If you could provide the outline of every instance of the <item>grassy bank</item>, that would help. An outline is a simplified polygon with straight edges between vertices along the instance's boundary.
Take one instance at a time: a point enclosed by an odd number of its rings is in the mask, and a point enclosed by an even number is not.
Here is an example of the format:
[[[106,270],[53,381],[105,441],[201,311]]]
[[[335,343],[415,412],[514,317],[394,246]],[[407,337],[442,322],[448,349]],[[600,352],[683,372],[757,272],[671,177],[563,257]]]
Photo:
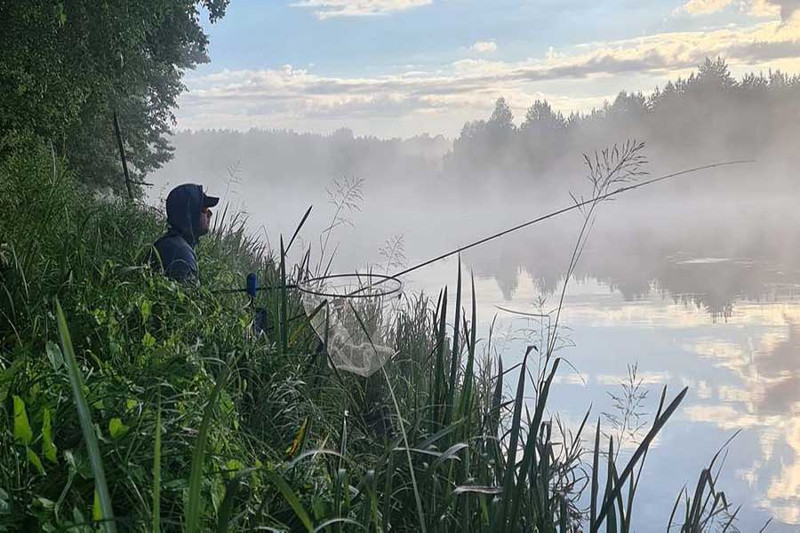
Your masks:
[[[0,529],[29,531],[160,530],[435,531],[623,531],[630,530],[641,468],[651,443],[686,394],[662,395],[656,418],[632,455],[619,456],[614,441],[589,430],[590,412],[580,428],[562,428],[546,409],[548,394],[561,362],[548,338],[540,350],[530,347],[519,365],[507,369],[477,337],[475,307],[462,310],[462,288],[470,290],[467,278],[435,297],[405,297],[393,320],[389,341],[396,354],[382,370],[365,379],[330,368],[324,343],[305,320],[288,320],[304,312],[297,291],[268,291],[258,300],[269,312],[266,336],[253,335],[251,312],[243,295],[213,293],[211,289],[241,286],[247,272],[258,272],[264,285],[291,284],[309,274],[303,267],[282,265],[281,258],[247,237],[242,225],[229,216],[198,247],[203,280],[199,287],[175,284],[145,267],[143,258],[164,227],[163,217],[149,208],[83,192],[47,146],[30,139],[13,138],[0,146],[0,276]],[[702,472],[695,493],[675,503],[674,522],[693,532],[733,522],[733,511],[715,489],[712,467]],[[448,303],[455,301],[456,316],[447,316]]]

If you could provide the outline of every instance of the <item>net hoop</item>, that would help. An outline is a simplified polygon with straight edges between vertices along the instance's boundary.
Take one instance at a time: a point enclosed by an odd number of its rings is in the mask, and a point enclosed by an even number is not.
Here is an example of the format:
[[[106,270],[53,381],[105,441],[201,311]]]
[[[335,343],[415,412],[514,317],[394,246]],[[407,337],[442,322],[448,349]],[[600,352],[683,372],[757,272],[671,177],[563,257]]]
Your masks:
[[[396,276],[371,273],[364,274],[354,273],[334,274],[310,278],[297,283],[297,289],[306,294],[334,300],[366,298],[381,298],[396,295],[402,290],[403,284]],[[353,285],[359,285],[366,278],[370,280],[375,279],[372,283],[359,286],[345,294],[324,291],[324,282],[335,279],[346,279],[351,278],[357,282]],[[378,291],[373,288],[383,286]]]

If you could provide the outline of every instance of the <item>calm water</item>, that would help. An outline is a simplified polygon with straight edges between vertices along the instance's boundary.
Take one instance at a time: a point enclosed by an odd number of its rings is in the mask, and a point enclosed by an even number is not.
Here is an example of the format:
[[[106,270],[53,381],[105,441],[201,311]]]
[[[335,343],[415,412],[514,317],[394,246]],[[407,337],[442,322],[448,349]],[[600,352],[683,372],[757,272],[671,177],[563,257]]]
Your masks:
[[[674,501],[685,484],[692,490],[716,451],[738,430],[742,430],[729,447],[718,485],[735,505],[742,504],[738,525],[742,531],[758,531],[771,516],[769,531],[800,531],[800,252],[800,222],[784,202],[736,201],[709,214],[702,204],[673,208],[650,206],[631,212],[630,206],[616,205],[601,215],[574,275],[568,284],[561,322],[564,348],[558,353],[574,366],[562,366],[548,406],[575,428],[591,404],[593,419],[614,412],[610,393],[619,394],[630,365],[636,365],[644,397],[641,422],[651,422],[662,386],[668,385],[671,398],[687,385],[690,393],[656,441],[654,453],[648,455],[634,519],[637,531],[663,531]],[[538,341],[539,323],[504,312],[500,308],[529,312],[551,311],[556,304],[580,219],[494,242],[463,257],[464,268],[475,273],[478,316],[484,336],[496,315],[494,345],[507,367],[520,361],[527,344]],[[447,284],[453,292],[458,267],[454,258],[417,272],[406,280],[406,290],[434,293]],[[427,247],[422,243],[436,240],[463,243],[475,231],[442,230],[443,238],[408,230],[408,251]],[[519,216],[497,213],[497,227]],[[473,213],[460,214],[458,226],[480,217]],[[505,384],[509,395],[517,379],[511,375]],[[426,251],[445,250],[442,241]],[[439,228],[448,228],[448,222],[439,220]]]

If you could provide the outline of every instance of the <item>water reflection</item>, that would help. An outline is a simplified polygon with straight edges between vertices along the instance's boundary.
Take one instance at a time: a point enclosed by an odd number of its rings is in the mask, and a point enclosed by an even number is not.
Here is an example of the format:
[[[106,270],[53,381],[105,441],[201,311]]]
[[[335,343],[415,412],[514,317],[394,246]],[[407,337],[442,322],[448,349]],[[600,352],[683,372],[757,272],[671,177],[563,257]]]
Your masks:
[[[752,459],[749,467],[740,471],[740,477],[748,483],[760,497],[757,503],[781,521],[790,524],[800,524],[800,319],[797,308],[784,309],[783,316],[786,326],[779,334],[769,334],[761,339],[761,344],[752,351],[749,364],[735,364],[741,380],[739,388],[719,387],[719,405],[691,407],[689,411],[690,419],[699,422],[709,422],[726,429],[743,428],[758,435],[761,453]],[[714,354],[725,359],[732,355],[741,362],[741,356],[724,347]]]
[[[766,302],[795,297],[800,287],[800,253],[791,243],[800,242],[800,221],[793,216],[776,220],[768,215],[769,206],[762,206],[759,216],[711,216],[701,210],[686,208],[680,218],[655,219],[651,217],[631,215],[636,224],[627,226],[617,219],[599,220],[575,272],[576,280],[594,279],[603,283],[632,301],[642,298],[654,290],[667,298],[705,310],[716,319],[730,319],[736,301]],[[519,284],[521,272],[531,277],[541,294],[552,294],[561,286],[566,268],[575,243],[577,224],[570,223],[525,235],[514,235],[500,246],[469,251],[465,258],[478,275],[495,279],[507,300],[513,299]],[[776,211],[787,213],[785,205]]]
[[[590,402],[602,409],[606,395],[624,378],[625,364],[637,362],[644,378],[654,390],[667,383],[672,387],[690,386],[690,397],[659,444],[667,458],[653,459],[651,479],[670,479],[674,490],[645,488],[642,497],[653,514],[644,513],[648,522],[665,523],[656,501],[669,507],[682,483],[692,483],[718,447],[737,429],[745,430],[734,443],[723,477],[725,489],[732,501],[743,504],[740,526],[742,531],[759,530],[769,516],[774,518],[771,531],[795,531],[800,523],[800,303],[796,300],[800,262],[778,248],[761,246],[761,256],[744,256],[755,249],[754,242],[740,241],[737,249],[720,237],[717,244],[727,255],[713,253],[693,254],[684,246],[668,247],[651,236],[647,246],[603,239],[604,248],[588,250],[567,295],[563,320],[576,347],[566,354],[581,373],[580,377],[567,373],[560,379],[554,409],[565,409],[581,415]],[[477,300],[492,302],[492,285],[509,307],[532,312],[536,296],[558,294],[563,280],[558,267],[568,248],[544,249],[529,240],[526,246],[511,247],[499,258],[489,254],[472,254],[465,259],[483,278]],[[696,439],[698,446],[687,448],[685,438]],[[490,315],[495,309],[487,305],[482,313]]]

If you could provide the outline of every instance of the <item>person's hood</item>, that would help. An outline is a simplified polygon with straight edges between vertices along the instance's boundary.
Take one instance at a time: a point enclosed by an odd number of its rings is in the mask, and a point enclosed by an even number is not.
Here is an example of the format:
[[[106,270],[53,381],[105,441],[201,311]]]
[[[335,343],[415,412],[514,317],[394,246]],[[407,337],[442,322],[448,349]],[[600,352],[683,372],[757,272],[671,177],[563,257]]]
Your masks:
[[[200,217],[204,196],[202,186],[195,184],[183,184],[173,189],[169,194],[166,201],[167,220],[172,230],[183,236],[189,244],[193,246],[198,242],[200,235]]]

